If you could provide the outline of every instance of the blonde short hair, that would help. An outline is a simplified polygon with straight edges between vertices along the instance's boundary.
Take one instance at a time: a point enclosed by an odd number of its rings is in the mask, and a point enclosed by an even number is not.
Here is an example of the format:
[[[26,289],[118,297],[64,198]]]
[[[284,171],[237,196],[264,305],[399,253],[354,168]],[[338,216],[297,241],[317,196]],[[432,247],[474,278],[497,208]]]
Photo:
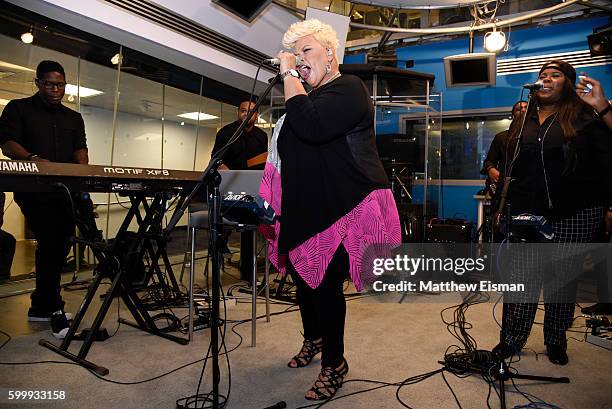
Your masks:
[[[322,45],[335,51],[339,44],[336,33],[332,26],[315,19],[309,19],[299,22],[293,23],[284,34],[282,42],[284,47],[288,49],[293,49],[297,41],[302,38],[311,35]]]

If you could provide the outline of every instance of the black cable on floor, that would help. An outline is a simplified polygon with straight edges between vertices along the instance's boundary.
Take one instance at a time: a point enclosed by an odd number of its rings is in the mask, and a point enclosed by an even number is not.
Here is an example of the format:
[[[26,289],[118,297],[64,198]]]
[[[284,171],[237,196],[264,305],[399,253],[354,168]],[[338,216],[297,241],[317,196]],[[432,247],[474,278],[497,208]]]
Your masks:
[[[446,378],[444,374],[444,372],[442,372],[440,373],[444,381],[451,393],[456,402],[459,409],[463,409],[454,391],[449,383]]]
[[[205,371],[212,347],[212,342],[210,342],[200,375],[195,395],[177,399],[176,404],[177,408],[201,409],[213,407],[213,390],[201,395],[200,390]],[[225,341],[225,337],[227,328],[227,310],[225,302],[225,297],[222,286],[219,285],[224,306],[224,314],[223,325],[219,327],[213,322],[211,326],[211,331],[219,331],[221,334],[221,347],[224,351],[228,370],[228,389],[226,395],[218,394],[219,406],[221,409],[225,407],[229,399],[231,391],[231,368],[229,359],[229,355]],[[213,330],[212,325],[216,326]],[[242,341],[242,336],[241,339],[240,344]]]

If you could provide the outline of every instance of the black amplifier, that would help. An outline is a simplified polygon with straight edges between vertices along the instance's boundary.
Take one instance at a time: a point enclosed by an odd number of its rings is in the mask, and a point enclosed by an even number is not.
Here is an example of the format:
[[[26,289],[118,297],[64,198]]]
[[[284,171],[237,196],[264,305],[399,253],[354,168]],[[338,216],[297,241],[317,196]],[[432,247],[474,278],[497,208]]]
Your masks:
[[[432,219],[426,224],[425,234],[426,242],[437,243],[468,243],[473,241],[474,229],[474,225],[473,223],[463,219]]]

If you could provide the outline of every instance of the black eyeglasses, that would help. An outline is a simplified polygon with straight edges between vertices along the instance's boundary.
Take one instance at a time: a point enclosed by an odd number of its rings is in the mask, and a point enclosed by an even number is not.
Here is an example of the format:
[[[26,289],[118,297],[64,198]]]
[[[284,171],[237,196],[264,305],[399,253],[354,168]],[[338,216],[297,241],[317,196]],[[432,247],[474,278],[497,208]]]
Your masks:
[[[59,89],[64,89],[66,85],[66,82],[54,82],[41,79],[36,78],[38,79],[35,79],[36,83],[46,89],[51,90],[56,87]]]

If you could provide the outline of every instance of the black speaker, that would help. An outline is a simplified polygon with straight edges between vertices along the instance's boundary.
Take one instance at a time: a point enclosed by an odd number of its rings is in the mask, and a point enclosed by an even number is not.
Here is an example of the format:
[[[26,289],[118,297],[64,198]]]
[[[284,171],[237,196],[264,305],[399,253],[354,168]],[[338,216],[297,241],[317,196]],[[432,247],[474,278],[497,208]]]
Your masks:
[[[469,243],[473,241],[474,227],[473,223],[462,219],[435,219],[427,223],[425,230],[426,242],[435,243]]]
[[[590,52],[591,56],[595,56],[610,55],[612,54],[611,38],[612,34],[612,27],[602,29],[587,37]]]
[[[220,6],[244,20],[250,22],[254,20],[272,0],[213,0],[214,3]]]

